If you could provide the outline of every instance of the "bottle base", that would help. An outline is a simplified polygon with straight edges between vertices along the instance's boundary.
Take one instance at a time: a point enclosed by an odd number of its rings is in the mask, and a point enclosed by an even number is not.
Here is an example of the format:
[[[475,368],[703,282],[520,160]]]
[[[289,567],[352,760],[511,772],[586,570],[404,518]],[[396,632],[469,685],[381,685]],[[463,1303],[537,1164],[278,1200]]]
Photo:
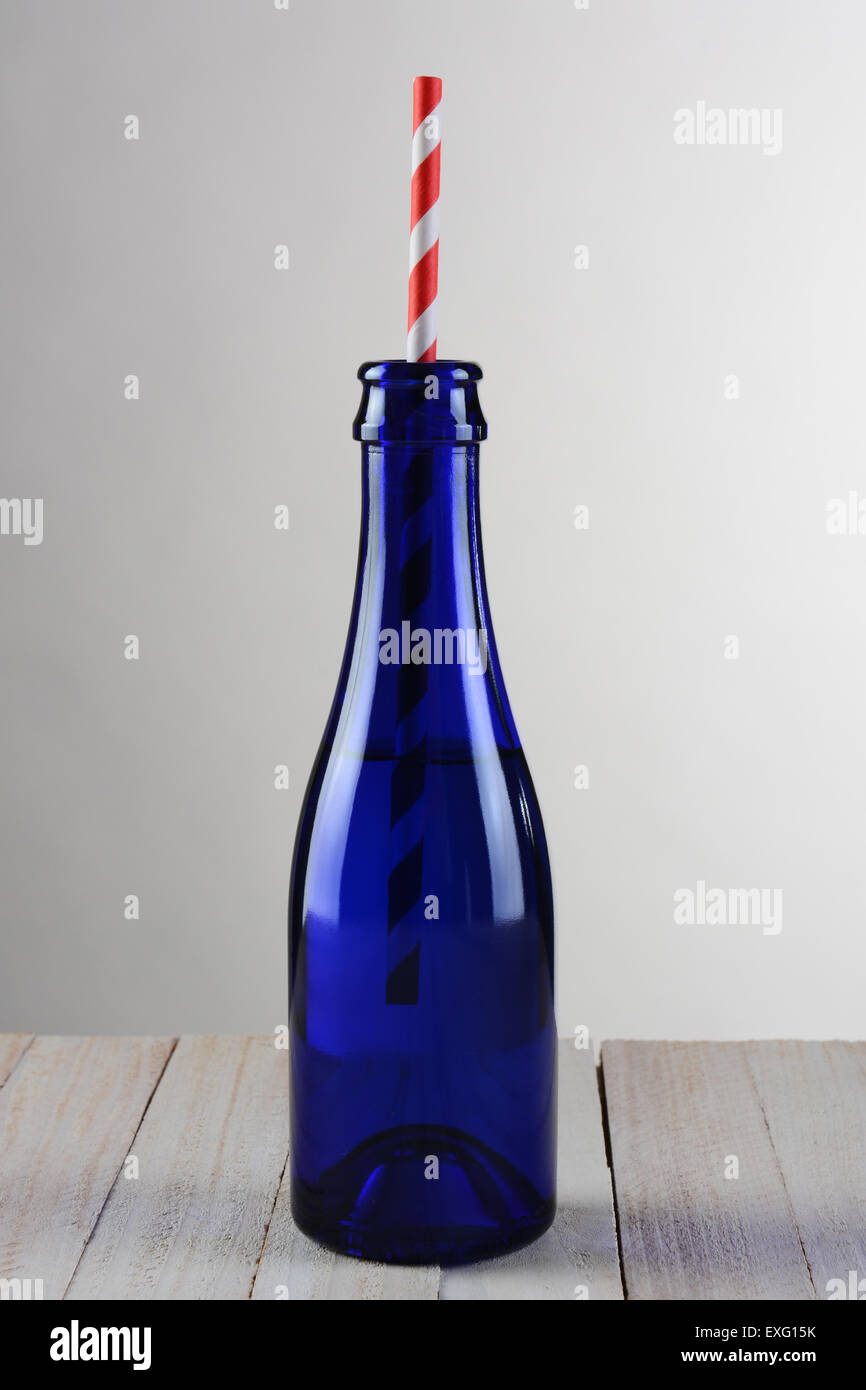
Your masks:
[[[542,1198],[531,1182],[501,1156],[468,1135],[446,1127],[412,1126],[375,1135],[327,1172],[313,1187],[294,1170],[292,1185],[292,1212],[298,1228],[313,1240],[340,1253],[362,1259],[401,1264],[460,1264],[500,1255],[526,1245],[539,1237],[553,1222],[556,1198]]]

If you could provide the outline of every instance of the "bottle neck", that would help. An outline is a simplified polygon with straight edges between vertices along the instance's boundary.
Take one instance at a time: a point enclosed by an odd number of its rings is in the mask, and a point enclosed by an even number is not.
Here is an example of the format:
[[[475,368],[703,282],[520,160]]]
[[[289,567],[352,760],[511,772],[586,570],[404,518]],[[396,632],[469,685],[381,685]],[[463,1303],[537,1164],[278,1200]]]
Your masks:
[[[363,444],[361,541],[356,591],[342,675],[329,729],[333,741],[355,749],[376,747],[384,757],[392,753],[396,729],[408,730],[426,743],[426,756],[459,757],[483,747],[516,748],[519,744],[504,689],[489,614],[480,534],[477,444]]]
[[[444,657],[442,633],[455,630],[463,639],[456,654],[472,669],[481,664],[486,650],[487,602],[482,565],[478,503],[478,448],[440,445],[409,448],[364,446],[363,508],[367,518],[361,561],[376,586],[377,602],[370,615],[379,624],[380,658],[383,664],[396,664],[392,633],[400,634],[400,664],[411,664],[411,650],[416,650],[416,664],[436,664],[434,633],[439,632],[439,656]],[[425,662],[426,633],[430,633],[430,662]],[[408,636],[411,644],[408,658],[404,647]]]

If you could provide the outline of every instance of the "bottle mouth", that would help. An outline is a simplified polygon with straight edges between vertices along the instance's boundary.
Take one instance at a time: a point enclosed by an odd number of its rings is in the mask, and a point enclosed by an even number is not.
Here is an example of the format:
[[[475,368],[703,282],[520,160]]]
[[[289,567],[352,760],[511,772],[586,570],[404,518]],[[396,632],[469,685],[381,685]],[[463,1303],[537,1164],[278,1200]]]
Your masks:
[[[411,362],[401,359],[367,360],[358,370],[359,380],[389,385],[410,387],[433,377],[443,381],[462,383],[479,380],[483,377],[482,369],[475,363],[468,361],[441,359],[431,362]]]
[[[482,377],[481,368],[473,362],[443,359],[432,362],[408,362],[399,358],[365,362],[359,369],[358,376],[362,383],[362,399],[353,427],[353,437],[363,442],[407,444],[470,443],[487,438],[487,427],[478,400],[477,383]]]

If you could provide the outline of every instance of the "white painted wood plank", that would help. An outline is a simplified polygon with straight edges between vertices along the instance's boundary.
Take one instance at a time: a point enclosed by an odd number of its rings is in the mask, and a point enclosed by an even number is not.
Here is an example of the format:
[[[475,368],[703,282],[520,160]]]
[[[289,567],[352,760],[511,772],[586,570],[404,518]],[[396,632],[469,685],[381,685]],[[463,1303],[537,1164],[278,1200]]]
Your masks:
[[[183,1037],[175,1049],[131,1148],[139,1162],[139,1179],[118,1176],[69,1289],[67,1298],[176,1299],[248,1299],[288,1151],[287,1052],[275,1049],[272,1037]]]
[[[62,1297],[130,1145],[137,1126],[174,1044],[167,1038],[75,1038],[39,1037],[27,1049],[0,1092],[0,1278],[42,1279],[42,1296],[48,1300]]]
[[[34,1034],[0,1034],[0,1086],[3,1086],[20,1060],[34,1040]]]
[[[815,1292],[799,1240],[789,1197],[752,1076],[744,1043],[604,1042],[602,1062],[626,1293],[629,1299],[813,1299]],[[731,1156],[738,1160],[739,1177],[728,1179],[724,1175]]]
[[[439,1270],[434,1266],[398,1266],[359,1260],[331,1252],[316,1244],[297,1229],[291,1216],[289,1175],[287,1170],[283,1180],[256,1278],[253,1294],[255,1300],[289,1299],[293,1300],[429,1301],[438,1298]]]
[[[553,1226],[537,1241],[519,1251],[476,1264],[443,1269],[440,1290],[442,1299],[487,1300],[621,1300],[622,1292],[609,1170],[607,1165],[595,1066],[591,1050],[576,1050],[569,1039],[561,1039],[559,1049],[558,1211]]]
[[[840,1296],[838,1284],[828,1288],[832,1280],[843,1280],[846,1296],[850,1296],[852,1270],[857,1284],[865,1280],[859,1296],[866,1296],[866,1043],[788,1041],[746,1044],[748,1064],[755,1083],[818,1297]]]

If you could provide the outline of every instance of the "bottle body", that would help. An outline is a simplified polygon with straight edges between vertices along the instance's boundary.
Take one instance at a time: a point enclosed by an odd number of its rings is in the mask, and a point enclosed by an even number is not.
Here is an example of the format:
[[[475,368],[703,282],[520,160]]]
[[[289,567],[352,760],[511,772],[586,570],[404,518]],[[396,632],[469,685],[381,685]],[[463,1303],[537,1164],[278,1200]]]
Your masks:
[[[487,607],[478,523],[478,441],[484,432],[471,378],[448,363],[408,365],[378,364],[358,420],[380,419],[363,439],[362,534],[355,604],[337,695],[308,788],[296,842],[290,898],[290,1012],[292,1210],[301,1229],[333,1248],[371,1259],[446,1263],[490,1255],[533,1239],[551,1222],[555,1200],[555,1052],[552,896],[545,840],[536,798],[505,695]],[[420,389],[430,377],[446,397],[428,402]]]

